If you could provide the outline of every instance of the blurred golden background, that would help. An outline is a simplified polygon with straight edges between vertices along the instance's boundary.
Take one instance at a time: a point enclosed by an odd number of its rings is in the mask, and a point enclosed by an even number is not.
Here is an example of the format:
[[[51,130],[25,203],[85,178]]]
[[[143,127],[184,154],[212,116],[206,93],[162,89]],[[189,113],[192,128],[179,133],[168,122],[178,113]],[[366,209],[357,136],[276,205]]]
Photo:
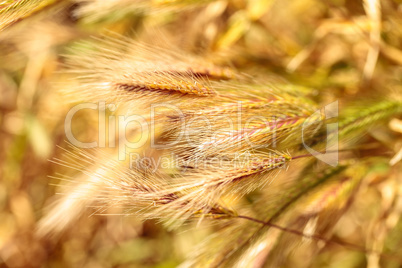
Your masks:
[[[58,235],[43,237],[36,235],[37,224],[45,212],[47,206],[57,199],[58,185],[64,182],[51,177],[58,174],[75,175],[72,171],[48,160],[63,157],[63,148],[67,148],[64,126],[65,116],[71,106],[82,101],[62,91],[72,83],[67,75],[63,74],[64,55],[69,54],[78,41],[110,31],[137,39],[148,29],[157,29],[165,34],[173,44],[193,53],[217,59],[230,64],[239,71],[266,75],[270,79],[300,87],[322,103],[338,99],[357,100],[365,96],[372,97],[402,92],[402,2],[398,0],[363,1],[345,0],[299,0],[155,1],[102,0],[26,1],[0,1],[0,267],[177,267],[191,251],[192,247],[213,231],[213,227],[172,232],[151,220],[142,223],[134,217],[112,216],[97,216],[88,211],[74,224]],[[402,241],[400,214],[402,210],[402,183],[400,163],[392,167],[382,160],[373,164],[368,185],[354,205],[341,221],[349,230],[339,228],[337,235],[347,237],[358,245],[369,244],[400,256]],[[367,262],[365,253],[334,247],[321,254],[313,262],[301,254],[292,256],[286,267],[379,267],[380,262],[374,258]],[[402,122],[395,118],[371,132],[372,138],[379,141],[396,155],[402,146]],[[96,114],[78,114],[73,132],[82,140],[91,140],[96,132]],[[400,267],[401,263],[390,258],[381,263],[385,267]]]

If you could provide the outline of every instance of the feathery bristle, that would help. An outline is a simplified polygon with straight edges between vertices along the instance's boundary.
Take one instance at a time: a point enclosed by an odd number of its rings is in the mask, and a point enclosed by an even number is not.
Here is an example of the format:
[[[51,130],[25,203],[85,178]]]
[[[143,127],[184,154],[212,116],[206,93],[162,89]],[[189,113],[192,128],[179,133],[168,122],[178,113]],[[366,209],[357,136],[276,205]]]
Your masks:
[[[144,78],[147,74],[140,73],[136,74],[132,74],[132,79],[128,78],[126,83],[118,81],[115,86],[119,90],[123,90],[135,93],[147,94],[148,91],[151,91],[161,93],[161,95],[167,94],[168,95],[172,92],[178,92],[184,94],[188,94],[200,96],[206,96],[215,95],[216,93],[211,89],[207,86],[202,85],[196,81],[197,80],[192,81],[185,77],[177,77],[179,78],[171,77],[169,73],[161,74],[156,75],[153,79],[155,79],[153,82],[146,79],[143,81],[136,81],[136,77]]]
[[[190,105],[187,101],[182,102],[183,98],[187,98],[187,95],[202,97],[209,97],[218,95],[208,79],[219,79],[226,75],[234,77],[227,67],[220,67],[191,56],[177,52],[140,43],[122,37],[118,40],[110,37],[106,37],[102,40],[97,40],[98,44],[93,44],[94,50],[84,50],[78,54],[68,57],[68,65],[70,69],[70,73],[77,74],[80,85],[74,91],[69,90],[70,94],[78,94],[88,100],[97,101],[101,100],[118,105],[124,105],[130,107],[141,106],[158,101],[165,103],[169,102],[179,106]]]
[[[377,102],[370,106],[366,105],[366,107],[361,109],[354,108],[355,114],[350,111],[346,111],[341,115],[341,119],[339,123],[339,137],[343,138],[353,132],[364,130],[364,129],[380,120],[387,118],[394,115],[402,113],[402,101],[395,99],[397,100],[385,100]]]
[[[180,198],[168,204],[163,210],[168,210],[172,212],[167,223],[177,228],[177,220],[187,219],[196,212],[207,209],[208,211],[221,202],[222,198],[228,194],[241,196],[272,182],[278,172],[291,160],[291,156],[285,153],[273,152],[269,154],[253,154],[250,159],[244,159],[222,160],[218,163],[208,163],[208,161],[199,161],[191,171],[185,172],[175,178],[170,180],[170,184],[161,193],[165,195],[178,194]],[[160,210],[155,210],[156,214],[165,213]],[[178,209],[185,204],[186,209]]]
[[[54,4],[58,1],[52,0],[14,0],[10,1],[4,1],[0,2],[0,31],[3,30],[9,26],[40,11],[46,7],[50,5]]]
[[[209,104],[198,110],[185,109],[180,117],[176,116],[168,116],[168,121],[172,123],[166,127],[164,135],[169,140],[176,140],[178,135],[184,133],[185,138],[171,148],[178,156],[189,157],[196,159],[201,157],[218,155],[223,156],[227,154],[255,149],[268,148],[287,148],[301,143],[302,125],[307,121],[318,128],[324,121],[326,117],[321,113],[315,114],[316,107],[290,98],[262,99],[253,99],[236,102],[227,101],[221,94],[215,101],[215,105]],[[314,129],[310,128],[305,130],[306,139]],[[225,100],[220,101],[221,97]]]

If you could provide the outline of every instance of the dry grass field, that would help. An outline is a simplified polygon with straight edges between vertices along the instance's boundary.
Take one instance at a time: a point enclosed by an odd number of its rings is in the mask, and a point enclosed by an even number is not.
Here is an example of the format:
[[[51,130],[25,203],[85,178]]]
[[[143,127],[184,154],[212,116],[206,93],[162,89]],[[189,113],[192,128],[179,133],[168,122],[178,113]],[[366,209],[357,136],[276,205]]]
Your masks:
[[[84,0],[0,0],[0,267],[332,267],[398,268],[402,265],[402,2],[397,0]]]

